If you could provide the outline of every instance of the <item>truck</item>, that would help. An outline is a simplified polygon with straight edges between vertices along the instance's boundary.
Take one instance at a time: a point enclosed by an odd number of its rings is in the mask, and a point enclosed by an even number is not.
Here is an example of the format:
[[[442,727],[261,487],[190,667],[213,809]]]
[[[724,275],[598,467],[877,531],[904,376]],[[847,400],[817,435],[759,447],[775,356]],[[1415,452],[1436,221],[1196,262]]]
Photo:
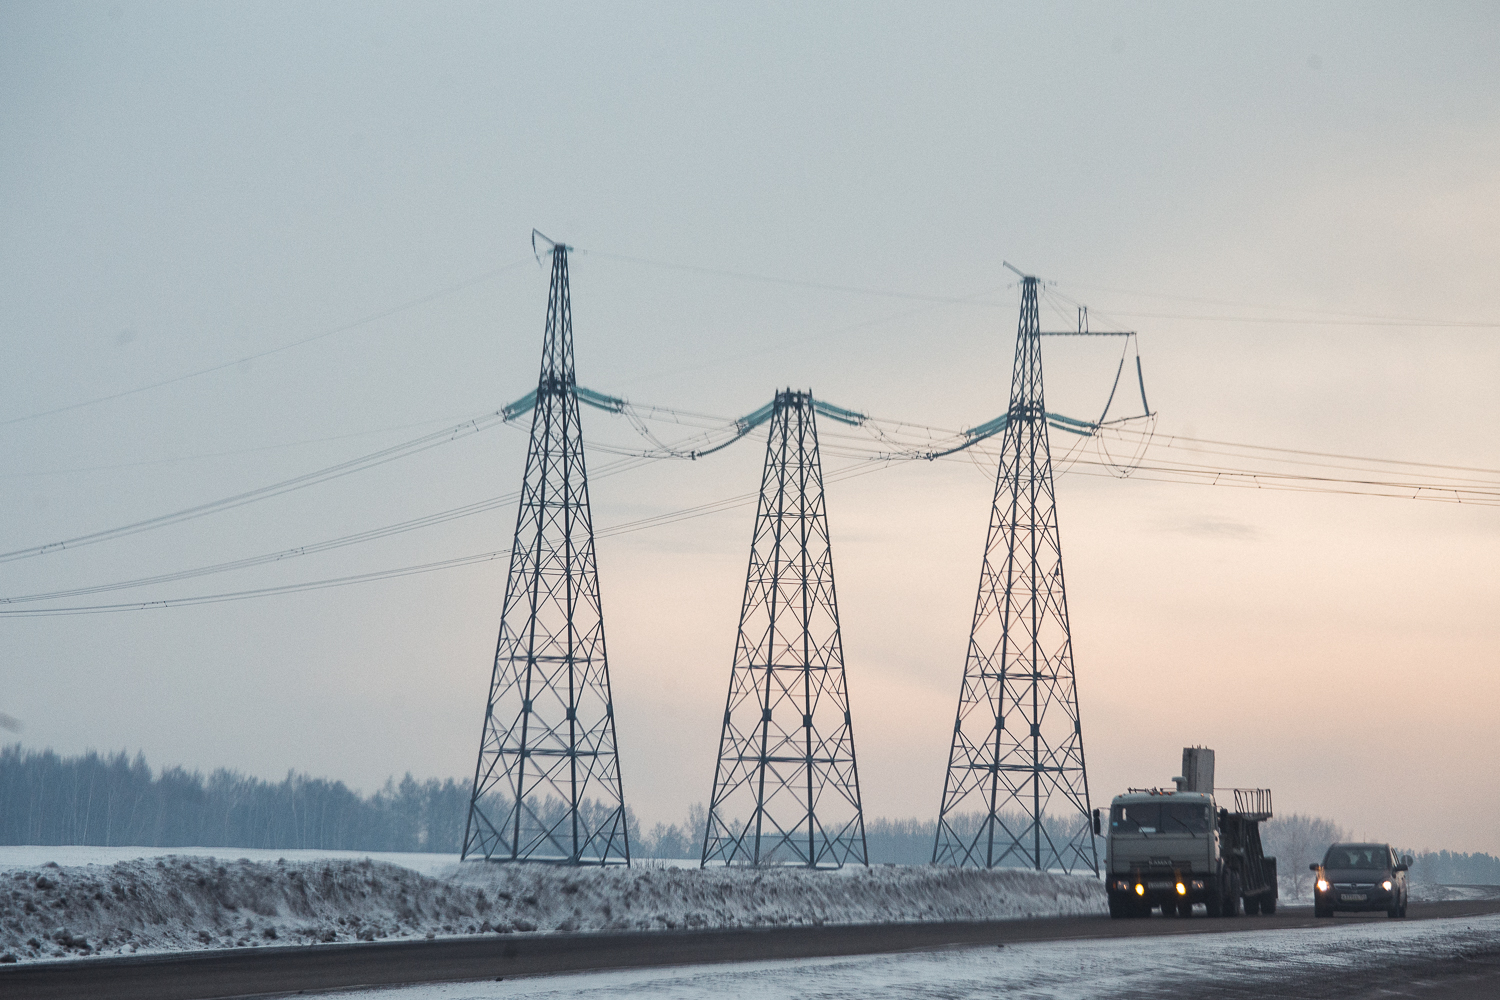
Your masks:
[[[1258,824],[1272,817],[1272,799],[1270,789],[1214,789],[1214,751],[1201,746],[1183,749],[1183,775],[1172,778],[1175,788],[1132,788],[1112,799],[1106,818],[1098,808],[1093,811],[1093,833],[1105,838],[1105,874],[1110,916],[1116,919],[1146,917],[1159,908],[1164,915],[1190,916],[1195,906],[1202,905],[1210,918],[1275,913],[1278,897],[1276,859],[1264,855]],[[1220,792],[1232,795],[1233,809],[1220,805]]]

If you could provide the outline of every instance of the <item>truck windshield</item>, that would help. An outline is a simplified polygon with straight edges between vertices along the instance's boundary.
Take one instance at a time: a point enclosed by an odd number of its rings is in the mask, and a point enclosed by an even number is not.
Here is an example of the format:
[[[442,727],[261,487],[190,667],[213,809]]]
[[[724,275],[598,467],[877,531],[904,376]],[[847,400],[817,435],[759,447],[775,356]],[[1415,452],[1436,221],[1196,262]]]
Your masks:
[[[1210,831],[1211,825],[1208,806],[1191,803],[1138,803],[1112,806],[1110,823],[1111,833],[1179,833],[1202,834]]]
[[[1353,844],[1333,845],[1328,851],[1323,863],[1324,868],[1341,869],[1386,869],[1389,865],[1389,850],[1385,845]]]

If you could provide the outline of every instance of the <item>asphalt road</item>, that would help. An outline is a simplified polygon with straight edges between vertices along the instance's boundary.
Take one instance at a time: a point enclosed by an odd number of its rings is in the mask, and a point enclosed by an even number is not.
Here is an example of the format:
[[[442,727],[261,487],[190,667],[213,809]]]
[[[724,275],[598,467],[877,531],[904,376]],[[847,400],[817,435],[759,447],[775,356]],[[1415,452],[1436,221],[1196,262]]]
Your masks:
[[[602,934],[491,935],[412,941],[221,950],[176,954],[31,963],[0,967],[0,998],[108,997],[123,1000],[183,1000],[272,995],[354,987],[495,978],[608,969],[869,954],[948,947],[1081,939],[1327,927],[1306,908],[1285,908],[1276,915],[1222,919],[1162,917],[1118,921],[1100,917],[911,925],[869,925]],[[1394,982],[1388,969],[1363,987],[1385,996],[1451,1000],[1500,996],[1500,947],[1474,955],[1467,962],[1412,969]],[[1408,920],[1500,914],[1500,898],[1411,904]],[[1305,998],[1363,995],[1346,973],[1324,984],[1303,979],[1295,996]],[[1382,915],[1339,915],[1334,921],[1388,920]]]

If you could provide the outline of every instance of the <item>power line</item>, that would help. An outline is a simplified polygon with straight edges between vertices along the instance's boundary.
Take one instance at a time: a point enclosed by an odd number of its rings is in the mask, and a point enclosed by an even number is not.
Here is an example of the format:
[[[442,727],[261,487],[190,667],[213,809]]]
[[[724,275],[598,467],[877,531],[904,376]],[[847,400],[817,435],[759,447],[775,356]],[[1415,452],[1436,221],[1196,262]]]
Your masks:
[[[602,251],[582,251],[590,255],[671,270],[706,274],[779,285],[872,296],[951,304],[979,305],[994,308],[1003,307],[1000,303],[979,301],[975,297],[948,296],[827,283],[689,264],[656,260]]]
[[[1280,317],[1259,317],[1142,312],[1134,311],[1113,311],[1111,315],[1124,317],[1162,319],[1177,319],[1210,322],[1281,325],[1422,328],[1500,329],[1500,322],[1378,319],[1304,319]]]
[[[1276,310],[1346,318],[1308,319],[1138,312],[1112,312],[1111,316],[1245,323],[1493,329],[1500,329],[1500,322],[1432,320],[1316,310],[1294,307],[1231,302],[1182,296],[1161,295],[1110,288],[1113,293],[1251,308]],[[946,296],[822,282],[647,258],[596,250],[581,251],[594,256],[671,270],[714,275],[764,283],[837,292],[942,303],[1004,308],[1004,304],[979,300],[975,297]],[[1081,285],[1076,287],[1101,287]]]
[[[523,401],[424,437],[283,482],[147,520],[63,541],[0,554],[2,562],[83,546],[185,521],[320,483],[401,458],[513,419],[527,411],[528,396]],[[324,542],[221,564],[133,581],[30,597],[0,599],[0,603],[120,589],[247,567],[394,534],[490,509],[516,498],[512,495]],[[605,466],[607,475],[653,459],[698,457],[703,451],[682,451],[679,445],[666,445],[657,440],[644,425],[645,420],[662,419],[688,426],[703,426],[703,420],[723,419],[661,406],[639,405],[579,389],[591,399],[591,405],[627,415],[637,430],[658,446],[648,453],[599,446],[634,460]],[[737,432],[742,421],[724,421],[723,431]],[[713,442],[717,437],[711,432],[685,440]]]
[[[1205,439],[1182,435],[1164,434],[1159,437],[1170,446],[1179,441],[1270,452],[1385,464],[1438,469],[1465,472],[1477,472],[1500,476],[1500,470],[1481,467],[1474,467],[1399,459],[1391,459],[1279,447],[1230,442],[1212,439]]]
[[[487,429],[505,421],[505,410],[498,410],[430,434],[338,464],[273,484],[142,521],[46,544],[0,553],[0,563],[78,548],[186,521],[287,493],[381,465]]]
[[[224,562],[145,577],[57,591],[0,597],[0,605],[67,599],[120,590],[140,588],[287,561],[296,558],[381,539],[502,508],[516,501],[521,494],[513,492],[451,509],[319,542]],[[648,464],[652,460],[635,458],[607,464],[595,473],[596,480]]]
[[[1469,499],[1457,495],[1464,491],[1427,483],[1355,480],[1294,474],[1275,474],[1266,471],[1141,465],[1128,477],[1121,477],[1112,462],[1078,457],[1071,463],[1110,471],[1089,471],[1074,468],[1069,474],[1131,479],[1180,485],[1215,486],[1338,495],[1373,496],[1500,507],[1500,492],[1468,491]],[[414,575],[494,560],[510,550],[499,550],[430,563],[281,586],[143,602],[36,609],[0,609],[0,617],[34,617],[115,612],[195,605],[310,591]],[[747,506],[758,501],[758,493],[745,493],[608,527],[596,533],[602,538],[646,530]],[[858,454],[852,451],[845,453],[857,461],[825,477],[827,482],[843,481],[880,471],[906,459],[888,455]],[[971,450],[990,460],[998,457],[982,445]],[[944,456],[944,461],[967,461],[963,454]],[[1339,488],[1343,486],[1363,486],[1367,489]]]
[[[452,418],[440,418],[378,428],[370,430],[299,441],[214,452],[200,453],[160,459],[77,468],[23,472],[0,473],[0,478],[28,478],[118,470],[177,464],[214,458],[229,457],[302,447],[310,445],[340,441],[452,422]]]
[[[1222,484],[1358,495],[1397,496],[1488,505],[1497,498],[1488,481],[1464,478],[1456,482],[1426,473],[1415,474],[1421,481],[1360,478],[1186,462],[1142,465],[1142,451],[1154,438],[1116,422],[1104,426],[1048,414],[1050,421],[1094,439],[1104,448],[1103,432],[1137,438],[1137,455],[1128,462],[1084,458],[1071,448],[1058,462],[1065,469],[1080,464],[1108,469],[1110,474],[1123,479],[1143,470],[1157,475],[1139,477],[1148,481],[1197,483],[1207,476]],[[737,441],[760,422],[757,414],[734,421],[712,415],[641,404],[586,391],[592,405],[629,416],[633,427],[656,446],[645,452],[595,445],[628,457],[601,469],[598,475],[608,475],[665,457],[695,457]],[[896,461],[945,458],[968,448],[987,458],[995,457],[981,444],[991,435],[987,429],[1004,421],[993,421],[962,432],[902,421],[884,420],[842,410],[865,435],[831,428],[824,433],[827,452],[885,466]],[[53,600],[154,585],[262,565],[374,540],[492,510],[515,500],[512,494],[308,545],[154,576],[51,592],[0,598],[0,604]],[[184,520],[330,479],[431,447],[524,410],[517,404],[426,437],[298,478],[158,518],[45,546],[0,555],[0,562],[86,544]],[[1304,460],[1308,457],[1500,475],[1496,470],[1346,455],[1176,436],[1155,437],[1168,448],[1197,444],[1259,451],[1279,462],[1352,471],[1379,471]],[[645,420],[666,420],[680,425],[702,427],[712,420],[720,427],[670,445],[662,443],[645,426]],[[735,506],[744,498],[733,498],[692,509],[654,516],[632,524],[648,527]],[[706,450],[683,450],[688,441],[709,444],[727,431],[730,439]],[[1189,448],[1194,453],[1254,459],[1237,453]],[[871,448],[870,434],[895,452]]]
[[[511,550],[506,549],[434,562],[336,578],[272,587],[144,602],[22,610],[0,610],[0,616],[21,617],[42,617],[144,610],[199,605],[332,588],[419,574],[485,562],[510,554]]]
[[[1075,282],[1069,282],[1069,287],[1080,288],[1142,298],[1187,302],[1198,304],[1299,313],[1357,319],[1366,319],[1426,323],[1423,319],[1401,316],[1385,316],[1341,310],[1314,309],[1306,307],[1273,305],[1133,290]]]
[[[124,398],[264,358],[369,324],[494,278],[521,265],[532,258],[523,257],[495,269],[438,290],[291,343],[139,387],[47,410],[0,420],[0,427],[42,418]]]
[[[124,612],[209,604],[333,588],[416,575],[490,561],[512,551],[507,549],[468,555],[446,560],[346,576],[285,585],[150,601],[34,609],[0,609],[0,616],[13,618]],[[612,537],[693,519],[751,505],[758,501],[759,493],[744,493],[682,509],[618,524],[596,532],[596,537]],[[826,476],[828,482],[857,478],[889,467],[889,463],[881,464],[862,462]]]

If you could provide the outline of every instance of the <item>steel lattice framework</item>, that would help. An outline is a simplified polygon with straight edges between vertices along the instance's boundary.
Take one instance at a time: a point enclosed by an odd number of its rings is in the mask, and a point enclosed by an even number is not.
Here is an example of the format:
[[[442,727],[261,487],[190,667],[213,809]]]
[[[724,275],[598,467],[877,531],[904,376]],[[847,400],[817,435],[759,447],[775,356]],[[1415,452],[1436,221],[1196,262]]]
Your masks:
[[[817,868],[868,863],[851,720],[849,710],[813,400],[809,392],[778,391],[775,401],[701,863],[787,864]]]
[[[1099,870],[1089,815],[1089,803],[1044,398],[1036,278],[1024,277],[1011,395],[993,505],[934,848],[934,863]]]
[[[496,861],[534,861],[571,864],[629,863],[629,848],[618,758],[575,375],[566,245],[554,248],[541,369],[497,647],[462,853]]]

